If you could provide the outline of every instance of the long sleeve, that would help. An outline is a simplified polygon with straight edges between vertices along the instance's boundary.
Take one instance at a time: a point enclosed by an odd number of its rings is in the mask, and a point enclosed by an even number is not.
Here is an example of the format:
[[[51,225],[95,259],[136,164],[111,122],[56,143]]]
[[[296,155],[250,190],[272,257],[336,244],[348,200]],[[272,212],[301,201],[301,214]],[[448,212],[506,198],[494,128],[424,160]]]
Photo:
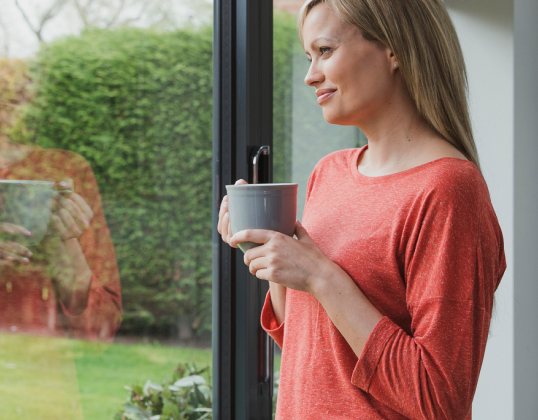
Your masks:
[[[412,320],[410,334],[386,317],[379,322],[370,336],[352,375],[352,383],[370,394],[381,402],[410,419],[465,419],[469,415],[486,346],[493,304],[493,295],[505,268],[502,240],[485,188],[476,188],[464,179],[436,189],[412,209],[405,228],[410,233],[406,247],[406,295],[407,307]]]
[[[74,175],[75,191],[83,197],[92,209],[94,216],[89,229],[85,231],[79,240],[83,252],[92,274],[87,307],[80,315],[72,315],[63,307],[63,311],[67,318],[67,322],[74,335],[92,339],[111,340],[114,336],[121,323],[122,315],[121,295],[119,274],[114,249],[104,214],[96,181],[90,166],[80,158],[81,164],[78,171]]]
[[[502,234],[490,201],[486,184],[477,167],[468,161],[447,157],[403,172],[379,177],[365,177],[356,169],[363,148],[339,151],[323,158],[314,169],[307,188],[307,199],[302,224],[324,255],[343,269],[374,306],[384,315],[371,333],[360,356],[356,355],[320,303],[310,294],[288,289],[284,324],[277,325],[270,303],[267,299],[262,314],[262,324],[272,336],[283,344],[279,393],[276,416],[277,420],[314,419],[346,420],[350,418],[404,420],[430,419],[472,420],[471,407],[484,354],[490,323],[494,294],[505,268]]]
[[[264,330],[270,335],[280,348],[283,348],[284,332],[284,326],[285,322],[282,322],[279,326],[274,314],[271,301],[271,296],[270,291],[268,291],[261,314],[261,325]]]

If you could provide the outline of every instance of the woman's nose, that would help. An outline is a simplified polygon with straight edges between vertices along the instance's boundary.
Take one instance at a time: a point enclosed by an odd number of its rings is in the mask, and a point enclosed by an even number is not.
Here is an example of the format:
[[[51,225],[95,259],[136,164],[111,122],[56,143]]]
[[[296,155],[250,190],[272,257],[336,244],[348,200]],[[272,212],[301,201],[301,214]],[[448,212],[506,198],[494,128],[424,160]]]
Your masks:
[[[310,65],[309,70],[306,75],[304,80],[305,82],[308,86],[314,86],[319,83],[323,81],[324,77],[318,65],[312,61]]]

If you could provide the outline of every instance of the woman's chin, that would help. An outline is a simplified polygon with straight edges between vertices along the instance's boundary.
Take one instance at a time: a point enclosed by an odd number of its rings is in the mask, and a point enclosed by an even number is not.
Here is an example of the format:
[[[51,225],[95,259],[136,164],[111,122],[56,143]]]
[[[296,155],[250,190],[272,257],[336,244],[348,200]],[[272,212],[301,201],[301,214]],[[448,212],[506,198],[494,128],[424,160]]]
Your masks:
[[[351,125],[355,125],[353,121],[350,118],[338,113],[332,112],[326,109],[323,109],[323,116],[326,121],[331,124],[338,125],[348,126]]]

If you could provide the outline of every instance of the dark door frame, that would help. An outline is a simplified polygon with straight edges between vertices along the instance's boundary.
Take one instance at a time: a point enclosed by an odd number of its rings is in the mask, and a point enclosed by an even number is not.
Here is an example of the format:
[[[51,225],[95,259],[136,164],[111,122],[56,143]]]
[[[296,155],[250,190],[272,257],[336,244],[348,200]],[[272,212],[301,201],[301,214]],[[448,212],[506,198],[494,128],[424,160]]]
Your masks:
[[[250,274],[243,262],[243,254],[238,250],[233,250],[221,241],[216,229],[220,202],[226,193],[225,186],[241,178],[252,182],[251,164],[253,155],[261,146],[269,146],[272,151],[273,91],[273,2],[266,0],[215,0],[214,5],[213,146],[213,391],[213,418],[219,420],[270,420],[272,416],[272,377],[273,371],[272,348],[260,326],[260,311],[269,286]],[[259,182],[272,182],[272,154],[262,160],[263,167]]]

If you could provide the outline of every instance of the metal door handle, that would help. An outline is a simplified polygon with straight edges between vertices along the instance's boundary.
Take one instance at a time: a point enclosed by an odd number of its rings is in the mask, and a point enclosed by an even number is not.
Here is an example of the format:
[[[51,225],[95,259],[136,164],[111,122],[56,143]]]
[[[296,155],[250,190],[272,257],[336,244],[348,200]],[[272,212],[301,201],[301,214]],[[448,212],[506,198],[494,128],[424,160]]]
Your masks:
[[[253,183],[258,185],[259,181],[259,161],[261,156],[264,155],[270,155],[270,146],[261,146],[256,153],[253,158]]]

